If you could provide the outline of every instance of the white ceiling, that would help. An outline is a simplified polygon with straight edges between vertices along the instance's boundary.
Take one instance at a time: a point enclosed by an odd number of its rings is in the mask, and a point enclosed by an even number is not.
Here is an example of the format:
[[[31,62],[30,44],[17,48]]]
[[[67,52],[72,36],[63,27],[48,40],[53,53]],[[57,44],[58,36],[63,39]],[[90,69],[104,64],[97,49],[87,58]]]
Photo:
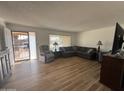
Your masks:
[[[29,26],[45,28],[60,30],[65,31],[74,31],[72,32],[85,31],[106,27],[115,25],[115,21],[116,23],[117,21],[121,24],[124,24],[124,3],[123,1],[119,2],[115,1],[117,2],[110,1],[112,2],[105,1],[107,2],[89,1],[78,1],[72,2],[62,1],[64,2],[56,1],[53,2],[49,1],[46,2],[42,1],[36,2],[32,1],[24,2],[25,1],[20,2],[14,1],[15,2],[10,1],[6,2],[2,1],[0,1],[0,17],[5,19],[8,23],[9,22],[26,25]]]

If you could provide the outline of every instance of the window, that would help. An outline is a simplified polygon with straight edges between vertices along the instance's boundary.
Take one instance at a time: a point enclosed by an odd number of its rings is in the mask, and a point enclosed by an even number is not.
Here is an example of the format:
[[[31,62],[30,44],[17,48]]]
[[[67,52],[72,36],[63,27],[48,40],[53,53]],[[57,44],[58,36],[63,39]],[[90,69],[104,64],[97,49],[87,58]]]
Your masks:
[[[50,49],[50,50],[55,51],[56,48],[56,51],[59,51],[59,47],[62,47],[71,46],[71,36],[67,36],[55,35],[49,35]],[[55,46],[54,43],[55,45],[55,41],[58,45]]]

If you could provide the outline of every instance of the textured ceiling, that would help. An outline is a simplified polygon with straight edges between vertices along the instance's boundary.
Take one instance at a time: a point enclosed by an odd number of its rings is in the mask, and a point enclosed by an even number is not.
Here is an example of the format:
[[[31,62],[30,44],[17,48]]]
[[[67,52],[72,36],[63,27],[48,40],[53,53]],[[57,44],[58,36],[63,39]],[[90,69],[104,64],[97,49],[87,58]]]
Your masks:
[[[112,2],[105,1],[101,2],[95,1],[88,1],[90,2],[82,1],[69,2],[65,1],[61,2],[55,1],[54,2],[48,1],[46,2],[42,1],[36,2],[32,1],[24,2],[25,1],[20,2],[12,1],[8,2],[0,1],[0,17],[5,19],[8,23],[9,22],[35,27],[46,28],[59,30],[66,31],[71,31],[75,32],[82,31],[88,31],[88,30],[101,28],[116,25],[114,24],[118,21],[120,24],[124,24],[124,3],[123,1],[119,2],[115,1],[117,2],[110,1]]]

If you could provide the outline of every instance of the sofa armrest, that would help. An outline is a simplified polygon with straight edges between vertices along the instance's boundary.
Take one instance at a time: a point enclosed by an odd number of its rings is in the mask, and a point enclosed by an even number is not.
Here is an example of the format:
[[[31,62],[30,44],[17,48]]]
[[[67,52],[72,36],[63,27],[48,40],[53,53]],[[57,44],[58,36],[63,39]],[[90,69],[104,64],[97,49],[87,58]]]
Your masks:
[[[41,56],[45,56],[45,53],[43,52],[40,53]]]
[[[96,51],[92,51],[90,54],[90,55],[92,59],[96,59],[97,57],[97,52]]]
[[[53,54],[53,52],[51,51],[44,51],[46,52],[41,52],[40,55],[44,56],[48,54]]]

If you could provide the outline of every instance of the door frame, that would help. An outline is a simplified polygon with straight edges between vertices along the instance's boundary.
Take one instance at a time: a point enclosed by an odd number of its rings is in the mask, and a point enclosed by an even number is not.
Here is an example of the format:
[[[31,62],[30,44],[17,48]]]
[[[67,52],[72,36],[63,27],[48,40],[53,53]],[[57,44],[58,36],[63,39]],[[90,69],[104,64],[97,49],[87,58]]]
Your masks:
[[[27,31],[11,31],[12,42],[13,52],[14,60],[15,64],[17,62],[23,61],[27,61],[30,60],[30,56],[31,58],[30,53],[30,44],[29,44],[29,59],[19,60],[16,61],[15,58],[15,54],[14,50],[15,52],[14,47],[13,40],[13,36],[12,32],[23,32],[28,34],[28,43],[31,43],[30,42],[29,37],[29,32]]]

